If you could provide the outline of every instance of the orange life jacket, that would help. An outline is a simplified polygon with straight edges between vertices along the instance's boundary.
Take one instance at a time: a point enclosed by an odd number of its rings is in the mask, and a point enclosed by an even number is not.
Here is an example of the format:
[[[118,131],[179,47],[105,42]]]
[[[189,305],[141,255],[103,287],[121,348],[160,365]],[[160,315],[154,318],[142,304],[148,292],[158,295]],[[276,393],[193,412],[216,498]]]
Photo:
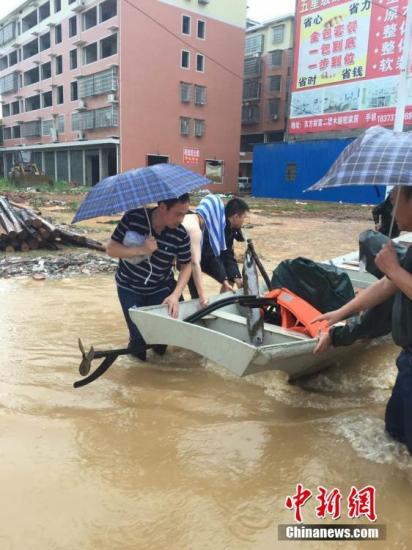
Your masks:
[[[270,298],[275,298],[278,306],[278,310],[280,314],[281,322],[281,327],[299,332],[315,338],[319,335],[319,331],[326,333],[329,329],[327,321],[322,321],[311,324],[311,320],[322,314],[306,301],[285,288],[281,288],[267,292],[264,296]]]

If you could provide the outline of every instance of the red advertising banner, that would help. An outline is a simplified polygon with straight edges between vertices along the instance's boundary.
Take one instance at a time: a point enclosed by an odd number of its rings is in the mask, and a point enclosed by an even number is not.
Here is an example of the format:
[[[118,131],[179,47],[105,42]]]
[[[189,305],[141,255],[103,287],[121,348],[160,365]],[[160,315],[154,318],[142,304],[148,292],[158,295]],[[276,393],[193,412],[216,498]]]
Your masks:
[[[398,81],[406,23],[407,0],[297,0],[295,54],[289,127],[290,134],[364,128],[375,125],[391,126],[394,120]],[[407,110],[405,121],[411,125],[411,110]],[[412,105],[412,86],[408,96],[408,104]]]

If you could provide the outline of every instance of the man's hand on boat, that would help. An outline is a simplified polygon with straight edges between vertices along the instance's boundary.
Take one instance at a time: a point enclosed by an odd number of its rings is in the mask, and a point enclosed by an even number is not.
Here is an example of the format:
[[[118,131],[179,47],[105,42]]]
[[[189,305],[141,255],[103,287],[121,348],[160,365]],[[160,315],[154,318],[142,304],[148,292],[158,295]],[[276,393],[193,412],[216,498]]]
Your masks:
[[[325,352],[326,352],[328,348],[332,345],[332,342],[331,337],[329,332],[319,332],[318,341],[318,342],[313,352],[314,355],[320,355]]]
[[[175,294],[177,293],[171,293],[162,303],[168,306],[168,312],[171,317],[176,319],[178,317],[179,311],[179,296]]]
[[[317,322],[326,321],[330,327],[341,321],[344,318],[340,309],[338,309],[333,311],[320,315],[314,318],[311,322],[312,325]],[[332,345],[332,341],[329,332],[319,331],[318,342],[313,352],[314,355],[319,355],[323,353]]]

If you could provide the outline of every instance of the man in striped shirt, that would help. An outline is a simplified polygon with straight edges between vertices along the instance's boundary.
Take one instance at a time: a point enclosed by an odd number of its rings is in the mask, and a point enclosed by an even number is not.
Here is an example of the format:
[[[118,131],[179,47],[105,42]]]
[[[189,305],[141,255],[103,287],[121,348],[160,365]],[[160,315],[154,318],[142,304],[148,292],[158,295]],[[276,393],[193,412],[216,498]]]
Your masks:
[[[116,279],[118,295],[130,334],[129,346],[140,360],[146,360],[146,354],[142,347],[144,341],[136,326],[131,320],[128,310],[132,307],[166,304],[170,315],[176,319],[179,309],[179,300],[191,274],[190,238],[181,223],[189,208],[189,195],[185,194],[178,198],[160,201],[155,209],[137,209],[129,211],[124,215],[112,235],[106,249],[109,256],[119,258],[119,263],[115,278]],[[142,244],[137,246],[126,246],[124,242],[129,232],[141,237]],[[181,266],[177,282],[174,279],[172,269],[176,259]],[[154,351],[160,354],[164,354],[165,346],[154,346]],[[145,256],[140,262],[136,261],[136,256]]]

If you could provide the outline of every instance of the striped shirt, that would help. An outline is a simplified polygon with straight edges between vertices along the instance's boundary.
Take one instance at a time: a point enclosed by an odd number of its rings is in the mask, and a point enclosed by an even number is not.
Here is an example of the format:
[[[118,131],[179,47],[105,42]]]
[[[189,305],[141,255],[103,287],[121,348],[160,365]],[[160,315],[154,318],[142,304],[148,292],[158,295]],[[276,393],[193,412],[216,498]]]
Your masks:
[[[135,291],[140,294],[151,295],[168,286],[173,279],[172,268],[176,260],[181,264],[191,263],[190,238],[182,224],[172,229],[167,227],[158,235],[152,227],[152,217],[153,209],[146,209],[147,216],[144,209],[135,209],[127,212],[122,218],[112,235],[112,240],[122,244],[127,231],[135,231],[147,237],[152,233],[157,242],[158,249],[149,258],[136,265],[120,259],[115,277],[118,286],[126,289]],[[148,220],[147,214],[150,220],[150,228]]]

